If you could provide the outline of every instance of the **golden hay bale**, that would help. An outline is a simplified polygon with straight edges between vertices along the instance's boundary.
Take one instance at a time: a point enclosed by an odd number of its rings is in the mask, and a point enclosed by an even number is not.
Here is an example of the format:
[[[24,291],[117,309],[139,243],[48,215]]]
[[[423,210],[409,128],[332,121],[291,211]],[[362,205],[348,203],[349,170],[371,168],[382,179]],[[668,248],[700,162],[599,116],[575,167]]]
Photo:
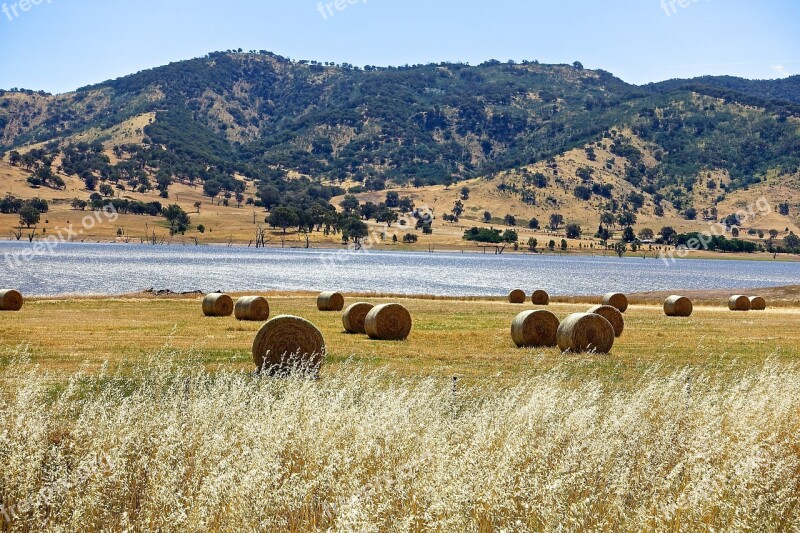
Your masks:
[[[597,314],[605,318],[609,321],[614,329],[615,335],[618,339],[623,333],[625,324],[623,314],[615,307],[603,305],[599,305],[591,308],[586,312],[590,313]]]
[[[559,321],[557,317],[549,311],[543,310],[534,310],[521,313],[513,320],[511,327],[511,335],[513,340],[517,347],[554,347],[557,343],[556,336],[559,325]]]
[[[317,303],[318,310],[323,311],[343,311],[345,301],[343,295],[337,292],[323,292],[318,296]]]
[[[621,313],[625,313],[629,305],[627,297],[623,294],[619,293],[608,293],[603,297],[602,301],[602,305],[606,305],[614,307],[620,311]]]
[[[412,317],[406,308],[399,304],[383,304],[375,307],[368,313],[365,319],[365,331],[370,338],[378,340],[405,340],[410,334],[412,327]]]
[[[346,309],[342,316],[342,321],[345,331],[352,334],[366,334],[365,325],[366,317],[374,307],[372,304],[362,302],[358,302],[351,305]]]
[[[751,307],[750,299],[746,296],[742,295],[734,295],[729,298],[728,302],[728,306],[731,311],[750,311]]]
[[[0,311],[18,311],[22,308],[24,301],[22,294],[18,291],[11,289],[6,290],[0,290]]]
[[[546,291],[542,290],[535,290],[532,295],[531,300],[534,305],[541,305],[545,306],[549,305],[550,300],[550,296]]]
[[[672,295],[665,300],[663,308],[666,315],[670,317],[690,317],[693,312],[693,304],[689,298],[678,295]]]
[[[325,342],[322,334],[319,329],[310,322],[302,318],[294,316],[283,315],[274,318],[265,323],[259,331],[254,339],[252,351],[254,363],[259,371],[266,371],[271,375],[285,375],[294,370],[310,372],[316,375],[324,359],[326,351]]]
[[[231,297],[225,294],[217,293],[212,293],[205,296],[202,303],[203,312],[205,316],[214,317],[226,317],[232,315],[234,308],[234,303]]]
[[[761,311],[766,310],[767,306],[766,300],[762,297],[758,296],[754,296],[749,298],[751,305],[751,310]]]
[[[237,320],[248,321],[266,321],[269,317],[270,311],[270,307],[266,298],[259,296],[250,296],[239,298],[236,303],[234,310],[234,314]]]
[[[568,316],[560,325],[557,332],[557,344],[562,351],[568,351],[576,353],[585,352],[607,353],[611,351],[615,338],[614,328],[608,320],[598,314],[586,313],[578,313]]]
[[[514,289],[509,293],[508,298],[509,303],[516,304],[522,304],[526,302],[527,297],[524,291],[520,289]]]

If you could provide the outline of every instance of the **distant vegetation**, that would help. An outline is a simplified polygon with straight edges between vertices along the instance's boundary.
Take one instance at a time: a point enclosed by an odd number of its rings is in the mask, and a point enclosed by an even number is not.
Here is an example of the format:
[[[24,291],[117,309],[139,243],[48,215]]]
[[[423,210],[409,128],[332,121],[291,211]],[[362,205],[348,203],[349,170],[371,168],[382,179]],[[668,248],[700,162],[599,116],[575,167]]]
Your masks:
[[[335,213],[330,199],[351,192],[378,191],[393,185],[453,185],[460,180],[512,170],[522,171],[523,185],[500,183],[499,190],[516,194],[525,204],[559,206],[545,189],[559,185],[560,177],[528,172],[524,165],[547,161],[571,148],[585,147],[587,161],[597,161],[596,145],[607,146],[615,157],[626,161],[624,177],[637,191],[623,195],[611,185],[596,182],[593,168],[579,168],[573,194],[582,202],[602,198],[614,224],[632,228],[648,194],[652,196],[656,216],[662,215],[666,201],[690,220],[699,217],[691,193],[702,173],[723,170],[731,179],[720,194],[761,182],[769,171],[792,174],[800,172],[800,77],[764,83],[723,77],[673,81],[641,87],[627,84],[604,71],[585,70],[581,65],[542,65],[535,61],[509,62],[489,61],[478,66],[450,63],[381,68],[294,61],[264,51],[248,53],[229,51],[161,67],[57,96],[26,91],[0,93],[0,150],[7,150],[9,162],[30,171],[30,187],[65,188],[53,165],[59,155],[63,174],[79,177],[102,200],[124,191],[156,191],[168,206],[173,182],[200,186],[212,204],[250,205],[281,213],[265,219],[274,227],[296,227],[302,231],[345,231],[352,218],[393,224],[403,213],[414,213],[414,206],[392,197],[379,205],[366,204],[344,209],[344,215]],[[93,142],[64,141],[66,136],[92,128],[105,129],[145,112],[157,118],[141,130],[144,143],[113,145],[113,164],[101,139]],[[462,186],[457,204],[441,220],[457,223],[472,192]],[[162,215],[160,208],[117,202],[119,210]],[[632,131],[656,158],[653,165],[623,131]],[[256,182],[257,195],[246,198],[244,179]],[[33,141],[45,143],[33,151],[18,148]],[[550,229],[563,228],[565,220],[550,220]],[[432,231],[429,221],[415,224],[417,230]],[[504,225],[517,226],[515,216],[505,215]],[[610,222],[601,223],[598,235],[609,232]],[[570,226],[570,239],[584,230]],[[95,196],[88,206],[94,208],[101,202]],[[724,187],[711,179],[709,187]]]

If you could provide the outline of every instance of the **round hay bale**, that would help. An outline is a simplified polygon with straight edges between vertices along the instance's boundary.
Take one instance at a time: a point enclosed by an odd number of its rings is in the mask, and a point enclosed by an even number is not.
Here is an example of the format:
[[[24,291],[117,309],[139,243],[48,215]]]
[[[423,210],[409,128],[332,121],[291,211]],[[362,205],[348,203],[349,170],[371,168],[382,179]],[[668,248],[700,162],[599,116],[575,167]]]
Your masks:
[[[325,356],[326,350],[324,338],[319,329],[310,322],[302,318],[294,316],[283,315],[274,318],[266,322],[259,331],[254,339],[252,351],[254,363],[259,371],[266,371],[271,375],[286,375],[294,371],[308,372],[317,375]]]
[[[746,296],[742,295],[734,295],[729,298],[728,302],[728,306],[731,311],[750,311],[751,307],[750,299]]]
[[[761,311],[766,310],[767,305],[766,300],[762,297],[758,296],[754,296],[749,298],[751,305],[751,310]]]
[[[217,293],[212,293],[205,296],[202,303],[203,312],[205,316],[214,317],[228,317],[233,313],[234,307],[234,303],[231,297],[225,294]]]
[[[624,314],[628,308],[629,304],[626,295],[619,293],[607,293],[603,298],[601,304],[614,307]]]
[[[234,313],[236,319],[244,321],[266,321],[269,317],[270,311],[270,307],[266,298],[259,296],[240,297],[235,304]]]
[[[331,311],[340,312],[344,307],[345,301],[343,295],[337,292],[323,292],[318,296],[317,305],[318,310],[327,312]]]
[[[556,336],[559,325],[559,320],[554,314],[549,311],[543,310],[533,310],[520,313],[513,321],[511,327],[511,335],[513,340],[517,347],[552,347],[556,346],[557,342]]]
[[[670,317],[690,317],[693,312],[693,304],[689,298],[678,295],[672,295],[665,300],[663,308],[666,315]]]
[[[342,321],[345,331],[352,334],[366,334],[365,321],[368,314],[375,307],[371,304],[362,302],[351,304],[342,315]]]
[[[579,313],[568,316],[560,325],[557,332],[557,343],[560,349],[564,352],[568,351],[576,353],[586,352],[607,353],[611,351],[615,338],[614,328],[608,320],[598,314],[588,313]]]
[[[527,297],[524,291],[520,289],[514,289],[509,293],[508,298],[509,303],[516,304],[522,304],[526,302]]]
[[[621,337],[623,333],[625,324],[623,315],[616,307],[601,305],[593,307],[586,312],[590,313],[597,314],[603,317],[611,323],[617,338]]]
[[[0,290],[0,311],[19,311],[23,306],[24,300],[22,295],[19,291],[11,289]]]
[[[385,304],[374,307],[368,314],[365,319],[365,332],[371,338],[377,340],[405,340],[410,334],[412,327],[412,317],[406,308],[399,304]]]
[[[545,306],[549,305],[550,300],[550,296],[546,291],[542,290],[535,290],[532,295],[531,300],[534,305],[540,305]]]

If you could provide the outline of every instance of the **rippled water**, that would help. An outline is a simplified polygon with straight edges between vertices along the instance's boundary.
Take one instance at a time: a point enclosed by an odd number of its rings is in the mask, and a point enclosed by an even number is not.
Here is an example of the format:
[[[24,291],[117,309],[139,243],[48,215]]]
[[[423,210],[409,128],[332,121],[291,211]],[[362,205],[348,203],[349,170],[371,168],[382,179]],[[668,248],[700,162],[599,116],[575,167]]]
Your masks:
[[[800,262],[679,260],[669,265],[658,259],[563,256],[376,252],[344,253],[310,250],[287,250],[214,247],[101,244],[62,244],[50,252],[43,249],[28,259],[15,255],[32,248],[28,243],[0,241],[0,286],[17,288],[30,295],[87,294],[122,294],[149,288],[183,291],[314,290],[334,289],[347,292],[382,292],[460,296],[472,295],[501,296],[516,286],[529,291],[539,287],[555,295],[599,294],[611,290],[630,292],[658,290],[750,288],[800,283]]]

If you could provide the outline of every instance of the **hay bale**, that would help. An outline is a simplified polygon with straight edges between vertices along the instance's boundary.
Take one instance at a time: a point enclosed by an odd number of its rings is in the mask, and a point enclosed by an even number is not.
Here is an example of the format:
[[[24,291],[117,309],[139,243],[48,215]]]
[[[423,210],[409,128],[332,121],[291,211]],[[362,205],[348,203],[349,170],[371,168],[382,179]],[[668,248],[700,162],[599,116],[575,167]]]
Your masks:
[[[672,295],[665,300],[663,308],[666,315],[670,317],[690,317],[693,312],[693,304],[689,298],[678,295]]]
[[[527,297],[524,291],[520,289],[514,289],[509,293],[508,298],[509,303],[516,304],[522,304],[526,302]]]
[[[22,295],[18,290],[8,289],[6,290],[0,290],[0,311],[19,311],[23,306],[24,300]]]
[[[317,305],[318,310],[328,312],[333,311],[338,312],[343,310],[345,301],[343,296],[337,292],[323,292],[318,296]]]
[[[545,306],[549,305],[550,300],[550,296],[546,291],[542,290],[535,290],[532,295],[531,300],[534,305],[540,305]]]
[[[728,302],[728,306],[731,311],[751,311],[751,304],[750,300],[747,296],[741,295],[734,295],[729,298]]]
[[[603,298],[601,304],[614,307],[624,314],[628,308],[629,304],[626,295],[619,293],[607,293]]]
[[[235,319],[243,321],[265,321],[269,318],[270,308],[268,301],[264,297],[258,296],[243,297],[238,299],[235,305],[234,311]]]
[[[374,307],[372,304],[361,302],[350,305],[342,315],[342,321],[345,331],[352,334],[365,334],[365,318]]]
[[[624,323],[624,315],[615,307],[602,305],[598,305],[589,309],[587,312],[590,313],[597,314],[605,318],[609,321],[614,329],[615,337],[619,338],[623,333],[625,324]]]
[[[205,316],[214,317],[226,317],[232,315],[234,308],[234,303],[231,297],[225,294],[219,293],[212,293],[205,296],[202,303],[203,312]]]
[[[283,315],[274,318],[265,323],[255,337],[252,350],[253,360],[258,370],[267,372],[271,375],[286,375],[294,371],[308,372],[316,376],[325,358],[326,348],[324,338],[319,329],[310,322],[302,318],[294,316]]]
[[[378,340],[405,340],[410,334],[412,327],[412,319],[410,314],[406,308],[399,304],[384,304],[375,307],[368,313],[365,319],[365,331],[370,338]]]
[[[760,311],[766,310],[767,305],[766,300],[762,297],[758,296],[754,296],[749,298],[751,305],[751,310]]]
[[[615,338],[614,328],[608,320],[598,314],[586,313],[578,313],[568,316],[560,325],[557,332],[557,344],[562,351],[568,351],[576,353],[586,352],[607,353],[611,351]]]
[[[511,335],[513,340],[517,347],[552,347],[556,346],[557,342],[556,336],[559,325],[559,320],[554,314],[549,311],[543,310],[533,310],[520,313],[513,321],[511,327]]]

